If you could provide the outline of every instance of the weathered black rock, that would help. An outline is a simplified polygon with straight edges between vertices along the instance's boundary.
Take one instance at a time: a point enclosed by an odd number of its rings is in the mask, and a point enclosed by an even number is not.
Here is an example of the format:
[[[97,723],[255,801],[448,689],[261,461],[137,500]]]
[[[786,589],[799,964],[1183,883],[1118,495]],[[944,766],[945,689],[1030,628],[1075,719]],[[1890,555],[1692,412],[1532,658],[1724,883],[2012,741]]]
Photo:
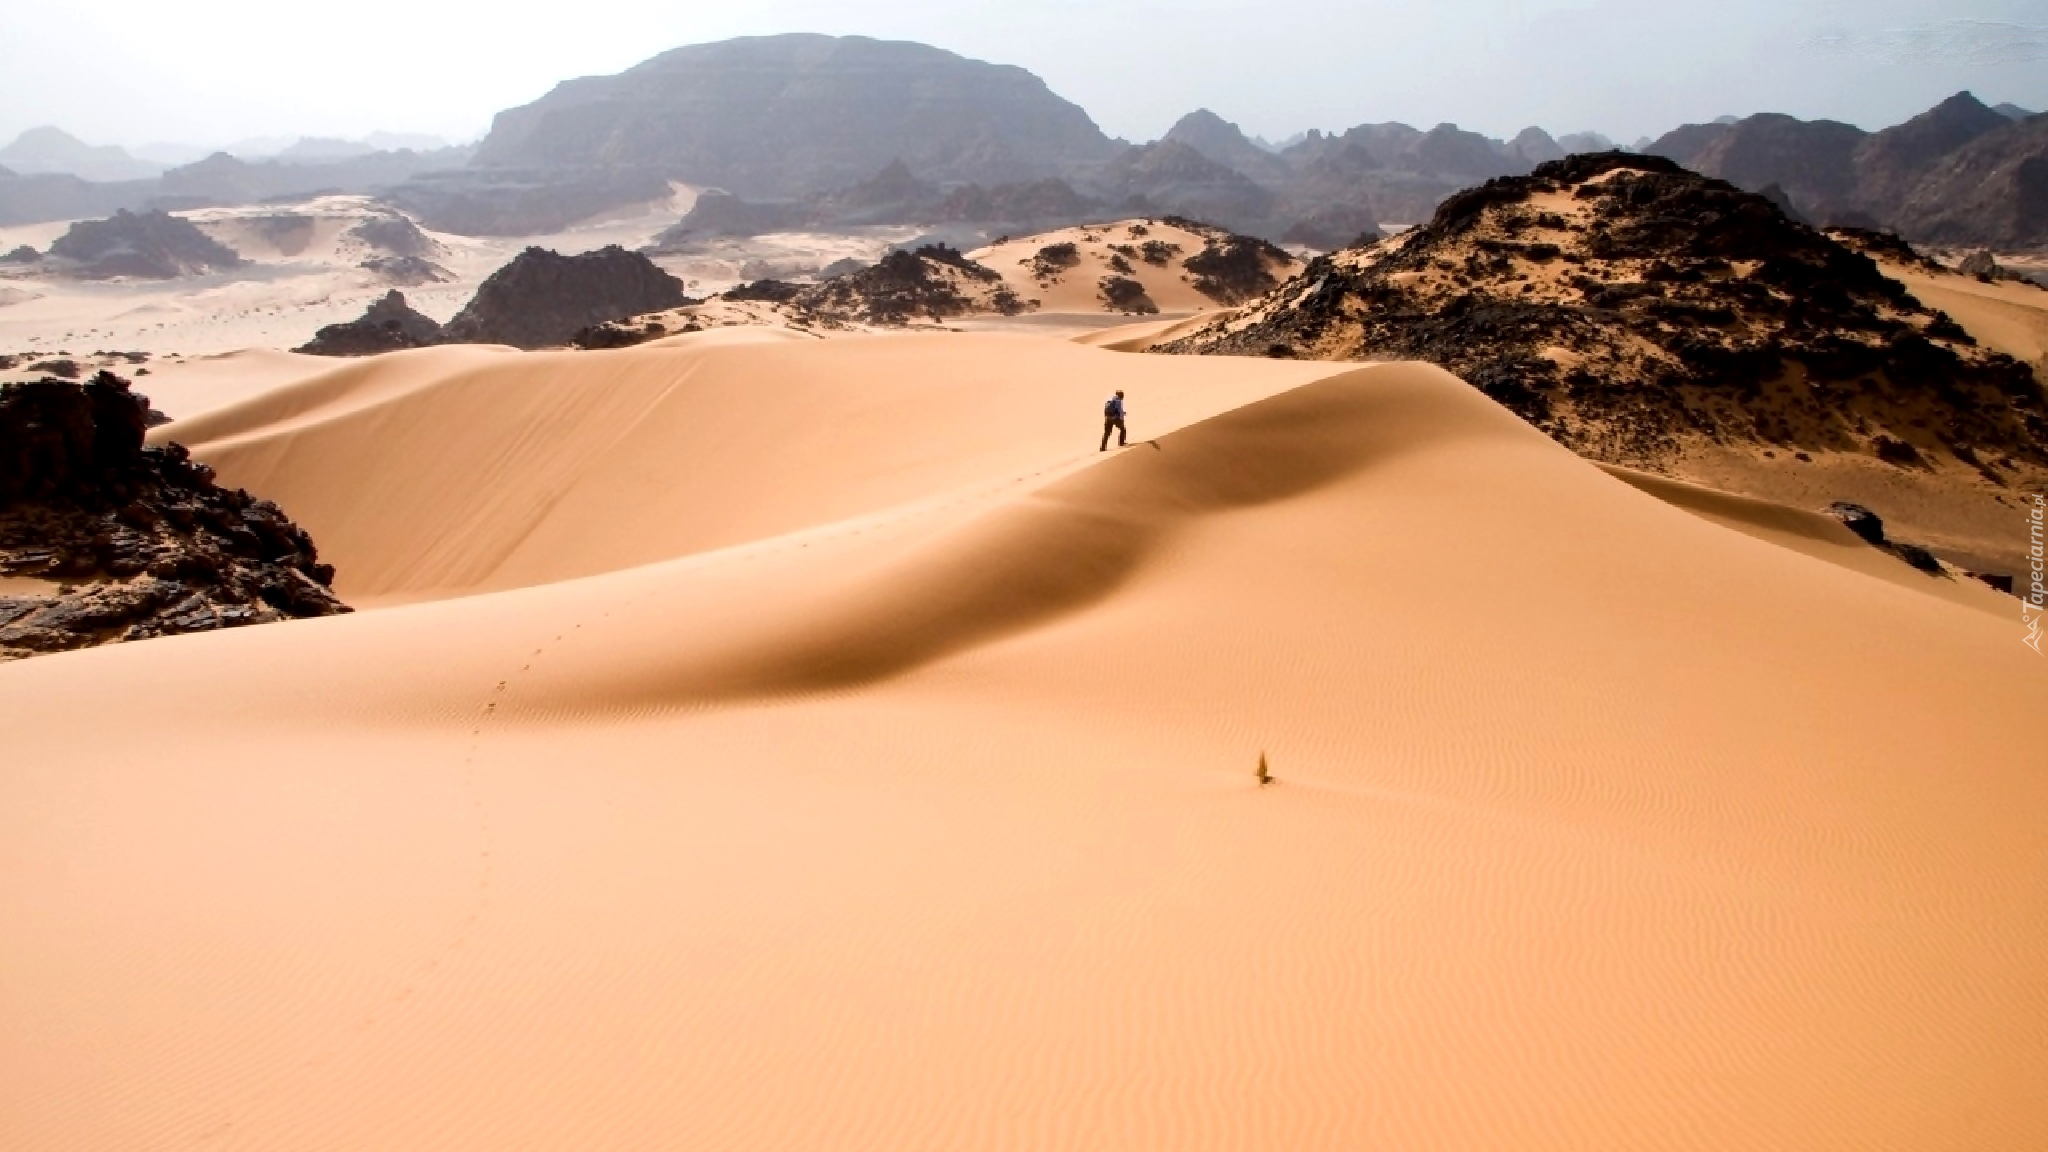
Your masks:
[[[321,327],[313,340],[293,351],[316,355],[348,357],[373,355],[430,345],[439,342],[443,328],[435,321],[411,308],[402,293],[394,289],[370,305],[362,317],[354,321]]]
[[[2017,482],[2016,466],[2048,466],[2048,399],[2026,365],[1977,345],[1953,320],[1924,306],[1860,251],[1787,218],[1772,202],[1658,157],[1613,153],[1576,156],[1468,190],[1444,202],[1431,223],[1399,241],[1320,257],[1287,284],[1246,308],[1233,326],[1212,325],[1160,350],[1266,356],[1276,347],[1309,359],[1423,359],[1449,368],[1576,451],[1616,463],[1661,469],[1690,444],[1735,444],[1867,454],[1901,468],[1922,468],[1953,457],[2001,486]],[[1895,243],[1863,232],[1867,244]]]
[[[670,309],[689,303],[682,284],[644,256],[613,246],[594,252],[569,257],[533,246],[485,280],[471,301],[442,331],[443,343],[495,343],[530,349],[568,344],[584,328],[622,318]]]
[[[1887,544],[1883,522],[1879,515],[1866,507],[1848,502],[1836,502],[1827,510],[1855,534],[1870,544],[1881,547]]]
[[[80,279],[107,279],[117,277],[166,279],[231,270],[247,263],[231,249],[213,240],[189,221],[158,211],[132,213],[124,210],[107,219],[77,222],[51,245],[49,256],[62,262],[61,270]]]
[[[348,612],[331,590],[333,570],[319,562],[314,544],[275,504],[214,484],[212,472],[178,445],[143,446],[149,403],[119,378],[104,371],[83,385],[52,379],[0,386],[0,574],[58,582],[50,594],[0,598],[0,660],[127,640]]]

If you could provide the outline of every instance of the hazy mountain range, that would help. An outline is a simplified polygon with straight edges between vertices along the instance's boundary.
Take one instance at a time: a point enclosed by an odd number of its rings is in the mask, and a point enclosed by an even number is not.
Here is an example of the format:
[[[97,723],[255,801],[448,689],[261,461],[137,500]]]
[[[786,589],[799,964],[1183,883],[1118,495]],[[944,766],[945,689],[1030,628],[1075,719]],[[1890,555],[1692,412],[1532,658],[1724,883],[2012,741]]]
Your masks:
[[[1044,225],[1100,214],[1181,213],[1278,240],[1332,248],[1383,222],[1420,222],[1456,190],[1614,143],[1594,133],[1557,136],[1534,126],[1505,141],[1450,125],[1363,124],[1341,132],[1310,131],[1278,145],[1253,139],[1207,109],[1188,114],[1158,141],[1134,145],[1105,135],[1087,113],[1020,68],[984,63],[920,44],[793,34],[675,48],[617,75],[571,79],[531,104],[503,111],[477,146],[435,148],[427,137],[253,142],[245,157],[221,151],[173,168],[115,147],[87,145],[53,128],[36,129],[0,151],[0,224],[70,218],[130,209],[240,203],[327,191],[376,193],[442,231],[513,235],[547,231],[607,209],[666,196],[670,181],[722,190],[664,238],[864,223]],[[1756,192],[1773,187],[1812,222],[1878,225],[1939,242],[2020,246],[2048,243],[2048,119],[1962,93],[1909,122],[1871,134],[1851,125],[1768,114],[1684,126],[1637,146]]]

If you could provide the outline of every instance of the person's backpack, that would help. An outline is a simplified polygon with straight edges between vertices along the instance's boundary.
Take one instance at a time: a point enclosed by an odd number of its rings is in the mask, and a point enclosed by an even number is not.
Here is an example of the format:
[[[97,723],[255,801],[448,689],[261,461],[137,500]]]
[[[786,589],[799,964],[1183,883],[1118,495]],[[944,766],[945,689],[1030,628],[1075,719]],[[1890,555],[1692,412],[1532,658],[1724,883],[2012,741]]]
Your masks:
[[[1115,418],[1121,415],[1119,408],[1119,400],[1113,397],[1105,402],[1104,414],[1106,418]]]

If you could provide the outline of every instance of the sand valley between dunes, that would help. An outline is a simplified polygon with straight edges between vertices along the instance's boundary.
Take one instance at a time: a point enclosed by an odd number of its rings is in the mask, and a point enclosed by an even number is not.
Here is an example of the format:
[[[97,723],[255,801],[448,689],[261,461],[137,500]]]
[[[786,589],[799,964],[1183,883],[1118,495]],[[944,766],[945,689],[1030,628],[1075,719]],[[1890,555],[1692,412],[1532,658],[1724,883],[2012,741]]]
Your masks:
[[[171,436],[309,529],[358,614],[94,649],[0,666],[0,1146],[12,1150],[171,1149],[1232,1149],[2036,1150],[2048,1146],[2048,664],[2023,645],[2018,602],[1970,582],[1925,578],[1821,516],[1608,472],[1574,455],[1434,367],[1137,356],[1029,334],[943,333],[808,339],[736,328],[596,354],[439,347],[344,363],[197,361]],[[1134,445],[1097,454],[1101,398],[1127,390]]]

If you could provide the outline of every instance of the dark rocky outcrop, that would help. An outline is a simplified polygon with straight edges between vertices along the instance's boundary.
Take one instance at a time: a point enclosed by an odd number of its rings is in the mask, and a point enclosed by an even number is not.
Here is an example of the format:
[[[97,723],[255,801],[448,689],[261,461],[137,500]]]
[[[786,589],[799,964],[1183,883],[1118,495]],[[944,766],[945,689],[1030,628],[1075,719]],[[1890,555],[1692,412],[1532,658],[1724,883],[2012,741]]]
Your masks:
[[[37,263],[42,259],[42,255],[34,247],[27,245],[21,245],[0,255],[0,263],[8,264],[25,265]]]
[[[135,213],[120,211],[109,219],[78,222],[52,244],[49,253],[64,273],[82,279],[107,279],[117,277],[166,279],[231,270],[247,263],[231,249],[212,239],[189,221],[158,211]]]
[[[307,354],[342,357],[366,356],[426,346],[440,342],[442,326],[410,307],[402,293],[394,289],[370,305],[363,316],[354,321],[321,327],[313,340],[293,351]]]
[[[410,218],[392,213],[368,218],[350,228],[346,234],[348,238],[375,250],[388,257],[430,259],[442,255],[441,246],[425,233]]]
[[[2014,481],[2016,467],[2048,467],[2048,401],[2026,365],[1981,347],[1946,317],[1925,307],[1864,254],[1785,217],[1771,202],[1658,157],[1612,153],[1576,156],[1540,167],[1529,177],[1497,179],[1447,200],[1429,225],[1396,241],[1324,257],[1234,319],[1209,326],[1161,350],[1186,353],[1287,354],[1317,359],[1415,358],[1444,365],[1576,450],[1615,463],[1659,468],[1691,442],[1868,454],[1902,469],[1953,458],[2001,485]]]
[[[507,344],[528,349],[568,344],[579,330],[608,321],[679,307],[689,302],[682,284],[644,256],[615,246],[571,257],[536,247],[529,248],[485,280],[469,303],[443,328],[442,342]]]
[[[752,293],[726,294],[729,299],[773,299],[800,316],[814,316],[833,321],[895,326],[918,320],[940,321],[974,313],[1015,314],[1025,310],[1025,303],[1004,285],[999,274],[949,247],[934,244],[911,251],[893,250],[874,265],[815,284],[778,292],[755,285]]]
[[[1203,251],[1183,261],[1183,267],[1193,275],[1193,287],[1222,305],[1234,305],[1272,290],[1280,283],[1272,270],[1274,266],[1291,264],[1292,259],[1287,253],[1262,240],[1246,235],[1223,233],[1194,221],[1169,217],[1168,223],[1207,235],[1208,239]]]
[[[319,562],[314,544],[276,505],[214,484],[211,471],[176,444],[144,447],[148,402],[119,378],[104,372],[83,385],[53,379],[0,386],[0,574],[48,581],[49,593],[0,597],[0,660],[150,637],[347,612],[332,592],[333,569]]]
[[[737,39],[670,50],[620,74],[567,81],[531,104],[500,113],[476,155],[478,166],[544,169],[632,166],[749,197],[790,199],[850,186],[895,158],[932,181],[998,183],[1063,174],[1105,159],[1115,147],[1080,108],[1054,95],[1039,79],[1022,69],[974,61],[928,46],[855,37],[788,35]]]

